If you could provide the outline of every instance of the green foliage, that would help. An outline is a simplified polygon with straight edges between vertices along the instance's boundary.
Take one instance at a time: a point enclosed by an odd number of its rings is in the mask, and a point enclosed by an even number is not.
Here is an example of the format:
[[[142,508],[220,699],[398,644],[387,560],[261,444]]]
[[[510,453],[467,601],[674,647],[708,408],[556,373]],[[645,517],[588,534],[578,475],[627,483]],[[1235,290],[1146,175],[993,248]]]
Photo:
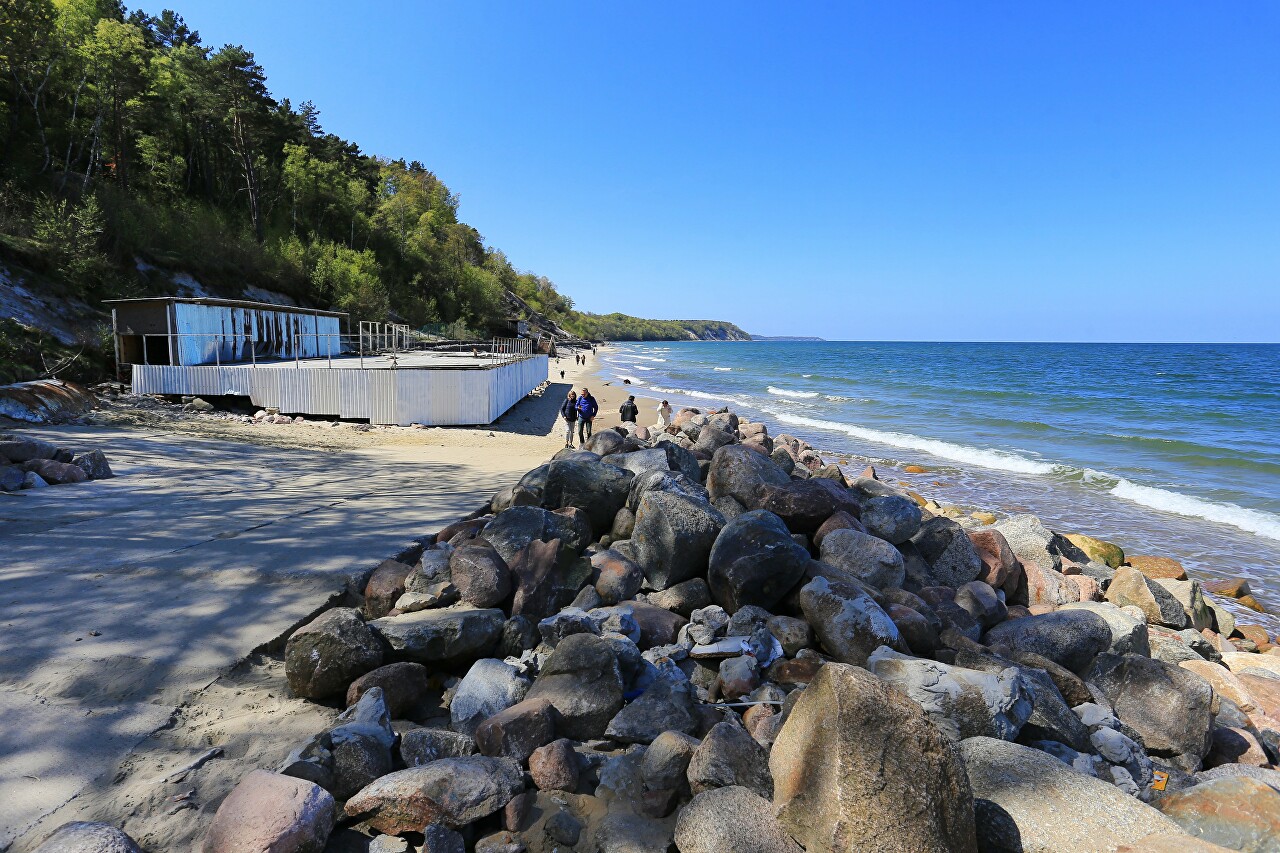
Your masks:
[[[578,314],[567,322],[568,327],[583,338],[606,340],[671,341],[686,340],[750,340],[749,334],[733,324],[721,321],[650,320],[617,313],[606,315]]]
[[[306,303],[349,311],[355,319],[449,325],[455,332],[480,335],[504,327],[509,310],[507,290],[560,326],[594,338],[679,339],[692,324],[579,314],[548,278],[521,271],[458,217],[459,197],[423,164],[366,155],[357,145],[323,131],[316,106],[275,100],[268,89],[266,73],[249,50],[237,44],[211,48],[174,12],[127,12],[119,0],[0,0],[0,260],[8,259],[50,276],[67,294],[93,303],[105,297],[168,292],[172,272],[184,272],[217,291],[236,296],[248,284],[285,292]]]

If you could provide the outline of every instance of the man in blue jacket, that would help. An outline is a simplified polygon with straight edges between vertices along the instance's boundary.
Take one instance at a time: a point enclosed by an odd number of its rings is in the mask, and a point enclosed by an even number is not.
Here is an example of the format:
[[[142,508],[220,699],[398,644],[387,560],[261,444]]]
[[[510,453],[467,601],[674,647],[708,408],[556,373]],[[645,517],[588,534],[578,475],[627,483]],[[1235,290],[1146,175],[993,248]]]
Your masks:
[[[592,435],[592,422],[598,411],[597,401],[591,395],[588,389],[584,387],[579,396],[577,404],[579,418],[578,427],[579,447]]]

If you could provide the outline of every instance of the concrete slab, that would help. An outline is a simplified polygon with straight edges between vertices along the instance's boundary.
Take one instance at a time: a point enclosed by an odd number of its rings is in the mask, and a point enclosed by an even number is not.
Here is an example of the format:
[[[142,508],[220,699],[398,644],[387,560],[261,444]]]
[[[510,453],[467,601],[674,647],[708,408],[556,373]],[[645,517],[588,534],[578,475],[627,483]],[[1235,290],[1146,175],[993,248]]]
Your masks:
[[[104,449],[118,478],[0,496],[0,719],[0,850],[4,850],[43,816],[60,807],[168,720],[178,704],[209,685],[256,648],[278,638],[343,590],[346,580],[475,508],[530,467],[508,454],[504,463],[476,454],[460,465],[441,447],[397,447],[342,452],[283,449],[161,433],[87,427],[59,427],[25,431],[67,446]]]

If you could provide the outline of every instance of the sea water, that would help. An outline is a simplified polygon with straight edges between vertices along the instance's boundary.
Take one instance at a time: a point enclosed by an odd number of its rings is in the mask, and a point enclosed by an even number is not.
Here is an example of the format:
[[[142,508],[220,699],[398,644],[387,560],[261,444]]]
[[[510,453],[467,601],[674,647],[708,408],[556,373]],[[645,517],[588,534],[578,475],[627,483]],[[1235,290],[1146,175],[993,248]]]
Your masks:
[[[1169,556],[1182,561],[1193,578],[1246,576],[1259,600],[1280,614],[1280,345],[789,342],[727,343],[615,344],[601,356],[607,381],[630,380],[638,394],[666,398],[675,406],[727,407],[770,425],[770,433],[790,432],[858,469],[871,462],[887,475],[940,502],[1005,513],[1033,511],[1058,532],[1081,532],[1119,543],[1128,553]],[[1233,607],[1250,620],[1280,628],[1280,623]],[[904,474],[907,463],[927,467],[927,474]]]

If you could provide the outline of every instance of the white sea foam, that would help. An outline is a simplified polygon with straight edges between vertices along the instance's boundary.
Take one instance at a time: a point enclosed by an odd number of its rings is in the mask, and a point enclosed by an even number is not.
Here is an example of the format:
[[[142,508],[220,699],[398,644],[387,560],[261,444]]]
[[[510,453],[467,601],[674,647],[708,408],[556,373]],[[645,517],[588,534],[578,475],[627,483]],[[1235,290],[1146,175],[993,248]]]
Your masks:
[[[1196,517],[1233,526],[1244,531],[1275,540],[1280,540],[1280,517],[1267,512],[1241,507],[1235,504],[1215,502],[1164,489],[1136,484],[1121,478],[1111,491],[1115,496],[1159,510],[1189,517]]]
[[[713,367],[713,370],[722,372],[725,371],[730,371],[734,368],[728,367]]]
[[[634,370],[647,371],[651,371],[656,368],[643,366],[643,365],[634,364],[629,366]]]
[[[802,374],[802,377],[805,378],[810,378],[814,375],[812,374]]]
[[[664,358],[634,354],[629,355],[631,358],[640,359],[657,362],[664,362],[667,360]]]
[[[786,412],[771,411],[779,420],[796,425],[841,432],[853,437],[899,447],[926,452],[938,457],[998,470],[1029,474],[1050,474],[1056,470],[1056,466],[1004,451],[984,449],[903,433],[877,430],[850,424],[810,418]]]
[[[805,391],[800,391],[782,388],[778,388],[773,386],[768,386],[767,391],[771,394],[794,398],[804,399],[815,398],[820,396],[819,392]]]
[[[650,386],[649,390],[664,394],[680,395],[688,398],[706,400],[714,402],[730,403],[741,406],[750,406],[750,402],[742,398],[730,395],[720,395],[692,389],[674,388],[666,388],[655,386]]]
[[[626,380],[635,385],[644,385],[645,383],[641,380],[635,377],[627,375],[620,374],[615,378],[620,381]]]

